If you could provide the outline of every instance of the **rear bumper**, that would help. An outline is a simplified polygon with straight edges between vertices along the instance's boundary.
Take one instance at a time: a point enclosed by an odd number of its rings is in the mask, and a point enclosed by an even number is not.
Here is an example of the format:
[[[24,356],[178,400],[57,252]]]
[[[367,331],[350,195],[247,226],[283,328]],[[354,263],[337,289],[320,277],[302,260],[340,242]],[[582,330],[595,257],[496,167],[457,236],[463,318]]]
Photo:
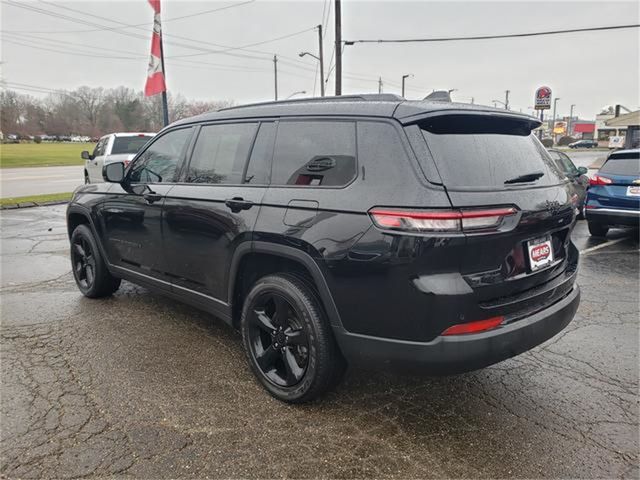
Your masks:
[[[482,368],[522,353],[550,339],[566,327],[572,320],[578,307],[580,299],[579,287],[575,284],[571,291],[563,298],[547,308],[532,315],[489,331],[473,334],[453,336],[440,336],[429,342],[416,342],[368,336],[344,332],[336,332],[338,342],[345,357],[352,363],[369,365],[373,363],[405,368],[410,367],[419,367],[422,372],[437,375],[457,374]]]
[[[586,220],[609,225],[615,225],[636,226],[640,225],[640,210],[607,208],[587,208],[585,211]]]

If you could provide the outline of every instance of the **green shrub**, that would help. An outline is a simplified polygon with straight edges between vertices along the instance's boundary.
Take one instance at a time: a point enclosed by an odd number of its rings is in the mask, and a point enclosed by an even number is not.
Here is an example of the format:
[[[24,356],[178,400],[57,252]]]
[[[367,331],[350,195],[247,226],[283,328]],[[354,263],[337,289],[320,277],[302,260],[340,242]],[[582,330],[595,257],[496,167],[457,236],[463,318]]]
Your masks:
[[[36,136],[34,137],[34,141],[36,144],[40,144],[42,142],[42,138],[40,136]]]

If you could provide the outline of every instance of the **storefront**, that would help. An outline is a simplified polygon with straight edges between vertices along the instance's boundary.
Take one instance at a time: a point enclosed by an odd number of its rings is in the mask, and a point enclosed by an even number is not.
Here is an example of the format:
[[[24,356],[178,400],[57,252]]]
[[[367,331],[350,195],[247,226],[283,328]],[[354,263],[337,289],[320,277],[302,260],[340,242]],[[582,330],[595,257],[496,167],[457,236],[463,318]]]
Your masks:
[[[604,128],[598,130],[598,141],[607,142],[614,136],[620,137],[624,137],[624,148],[640,148],[640,110],[625,114],[606,120]]]

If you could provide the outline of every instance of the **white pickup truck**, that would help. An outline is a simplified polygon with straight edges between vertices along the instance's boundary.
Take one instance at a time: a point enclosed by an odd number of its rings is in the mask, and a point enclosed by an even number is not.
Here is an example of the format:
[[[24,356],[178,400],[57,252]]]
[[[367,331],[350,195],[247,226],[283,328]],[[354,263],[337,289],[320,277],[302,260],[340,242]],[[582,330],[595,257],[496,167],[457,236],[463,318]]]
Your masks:
[[[125,167],[131,161],[139,150],[152,138],[157,134],[153,133],[113,133],[101,137],[95,147],[93,153],[86,151],[81,152],[81,156],[85,161],[84,178],[85,184],[94,183],[100,183],[104,181],[102,173],[105,165],[109,163],[120,161],[125,163]]]

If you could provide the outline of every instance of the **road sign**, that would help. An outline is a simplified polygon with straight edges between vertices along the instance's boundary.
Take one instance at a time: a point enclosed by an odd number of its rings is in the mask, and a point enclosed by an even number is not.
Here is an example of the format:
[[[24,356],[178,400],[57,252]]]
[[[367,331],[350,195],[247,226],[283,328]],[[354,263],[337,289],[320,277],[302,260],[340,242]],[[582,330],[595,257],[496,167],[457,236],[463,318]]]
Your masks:
[[[550,88],[546,86],[542,86],[537,89],[535,93],[535,99],[534,104],[536,110],[543,110],[551,108],[551,102],[552,92]]]

